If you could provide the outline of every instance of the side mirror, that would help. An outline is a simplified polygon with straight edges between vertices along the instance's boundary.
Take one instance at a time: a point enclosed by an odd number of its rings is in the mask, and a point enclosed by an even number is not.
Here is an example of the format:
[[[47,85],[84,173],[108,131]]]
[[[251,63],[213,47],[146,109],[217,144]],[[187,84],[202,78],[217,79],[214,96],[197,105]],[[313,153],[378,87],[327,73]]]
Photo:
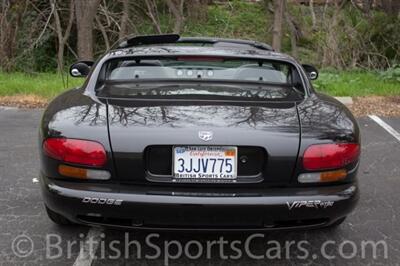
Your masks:
[[[71,65],[70,69],[69,70],[71,76],[74,77],[85,77],[89,74],[91,66],[95,63],[92,61],[80,61]]]
[[[318,78],[319,74],[318,70],[313,66],[312,65],[304,64],[302,66],[307,74],[310,80],[316,80]]]

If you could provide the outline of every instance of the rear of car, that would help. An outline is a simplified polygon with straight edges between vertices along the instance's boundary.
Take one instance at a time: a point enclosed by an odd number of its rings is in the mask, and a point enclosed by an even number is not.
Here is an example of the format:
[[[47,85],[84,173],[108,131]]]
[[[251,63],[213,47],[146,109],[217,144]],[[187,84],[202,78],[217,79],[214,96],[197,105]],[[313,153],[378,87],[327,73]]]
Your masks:
[[[41,176],[44,199],[50,216],[59,223],[70,222],[132,228],[156,229],[257,230],[320,227],[339,223],[353,209],[358,198],[356,178],[360,151],[358,127],[351,114],[334,99],[314,93],[302,68],[294,61],[276,54],[252,56],[243,55],[243,50],[190,47],[175,47],[165,46],[111,52],[96,64],[83,88],[67,92],[54,100],[44,113],[40,137],[42,166]]]

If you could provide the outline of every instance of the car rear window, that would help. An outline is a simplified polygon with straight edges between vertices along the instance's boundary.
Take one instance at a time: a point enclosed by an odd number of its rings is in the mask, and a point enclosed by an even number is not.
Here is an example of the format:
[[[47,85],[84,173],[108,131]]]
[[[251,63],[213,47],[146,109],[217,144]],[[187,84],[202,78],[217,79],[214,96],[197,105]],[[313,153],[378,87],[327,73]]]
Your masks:
[[[169,58],[145,58],[113,59],[106,62],[102,67],[97,85],[98,95],[109,97],[115,96],[120,97],[155,97],[172,98],[212,96],[249,98],[262,100],[269,99],[287,99],[295,94],[300,97],[304,95],[303,87],[296,68],[290,63],[278,61],[241,59],[206,56],[180,56]],[[205,82],[206,84],[198,85]]]
[[[126,80],[171,79],[185,79],[218,80],[241,81],[259,81],[267,83],[280,84],[292,84],[298,75],[296,70],[290,63],[276,61],[237,59],[219,57],[191,56],[181,56],[173,58],[149,59],[114,59],[105,63],[103,67],[103,80]]]
[[[267,100],[280,101],[297,101],[303,99],[303,94],[288,86],[264,85],[243,85],[199,84],[166,83],[166,82],[154,84],[150,83],[122,83],[108,82],[101,86],[101,88],[97,94],[101,97],[115,97],[119,98],[123,97],[146,98],[169,99],[215,99],[226,99],[237,98],[249,100],[259,100],[263,101]]]

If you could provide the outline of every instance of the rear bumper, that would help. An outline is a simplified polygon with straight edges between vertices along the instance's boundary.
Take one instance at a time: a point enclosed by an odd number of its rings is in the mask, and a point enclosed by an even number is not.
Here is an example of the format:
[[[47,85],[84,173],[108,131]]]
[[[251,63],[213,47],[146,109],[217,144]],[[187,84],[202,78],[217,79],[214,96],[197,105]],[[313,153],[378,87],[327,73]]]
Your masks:
[[[76,223],[114,227],[165,230],[268,230],[302,228],[315,228],[328,226],[351,212],[354,208],[358,199],[358,189],[356,183],[337,186],[306,188],[273,188],[261,191],[230,189],[214,191],[194,191],[189,189],[176,191],[147,187],[95,184],[66,182],[42,177],[41,181],[42,191],[45,203],[49,208]]]

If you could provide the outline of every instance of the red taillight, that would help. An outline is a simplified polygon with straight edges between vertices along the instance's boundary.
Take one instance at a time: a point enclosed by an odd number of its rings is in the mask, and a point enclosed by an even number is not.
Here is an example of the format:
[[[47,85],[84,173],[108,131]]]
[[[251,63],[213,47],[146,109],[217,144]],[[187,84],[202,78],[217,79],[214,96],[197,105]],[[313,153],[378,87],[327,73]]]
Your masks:
[[[341,168],[357,160],[360,154],[360,148],[359,144],[351,143],[340,143],[336,144],[322,144],[312,145],[308,147],[304,153],[303,160],[303,167],[307,170],[315,170],[330,169]]]
[[[64,162],[80,164],[81,165],[94,166],[99,167],[105,165],[106,161],[106,153],[104,147],[99,143],[92,141],[76,139],[58,138],[47,138],[43,143],[43,149],[45,153],[49,156],[53,158]]]

